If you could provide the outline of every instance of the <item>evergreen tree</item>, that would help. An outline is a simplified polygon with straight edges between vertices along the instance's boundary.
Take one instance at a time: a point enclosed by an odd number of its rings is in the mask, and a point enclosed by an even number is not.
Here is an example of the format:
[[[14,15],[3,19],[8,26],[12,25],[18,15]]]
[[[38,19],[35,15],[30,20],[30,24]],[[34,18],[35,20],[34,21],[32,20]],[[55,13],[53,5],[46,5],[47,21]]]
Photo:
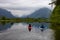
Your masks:
[[[55,40],[60,40],[60,0],[56,0],[56,6],[52,13],[51,18],[50,18],[52,23],[51,24],[51,28],[55,30]]]

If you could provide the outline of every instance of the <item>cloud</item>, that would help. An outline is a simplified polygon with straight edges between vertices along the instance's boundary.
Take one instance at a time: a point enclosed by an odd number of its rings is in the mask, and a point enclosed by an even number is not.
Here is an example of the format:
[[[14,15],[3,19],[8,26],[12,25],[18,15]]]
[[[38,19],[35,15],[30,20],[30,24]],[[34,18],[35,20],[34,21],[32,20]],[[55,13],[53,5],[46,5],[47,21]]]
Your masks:
[[[7,9],[7,10],[12,12],[12,16],[13,15],[17,17],[19,17],[26,16],[31,14],[36,10],[24,10],[26,11],[22,10],[11,10]]]
[[[16,16],[20,17],[24,15],[28,15],[37,10],[38,9],[43,8],[41,7],[46,7],[51,8],[48,4],[52,1],[50,0],[0,0],[0,8],[4,8],[12,12],[13,15]]]
[[[48,6],[48,2],[49,4],[50,0],[0,0],[0,7],[5,7],[14,8],[27,7],[37,7]]]

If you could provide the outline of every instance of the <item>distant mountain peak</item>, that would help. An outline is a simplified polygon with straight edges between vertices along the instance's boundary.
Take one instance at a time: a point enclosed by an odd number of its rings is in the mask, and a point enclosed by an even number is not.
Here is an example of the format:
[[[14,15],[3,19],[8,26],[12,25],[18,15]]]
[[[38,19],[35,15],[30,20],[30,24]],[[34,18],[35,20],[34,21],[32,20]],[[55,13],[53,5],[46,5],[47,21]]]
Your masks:
[[[43,7],[45,8],[41,8],[36,11],[33,13],[27,16],[23,16],[24,18],[28,18],[26,17],[31,18],[48,18],[50,16],[51,10],[49,8]]]
[[[5,9],[1,8],[0,9],[0,17],[4,16],[8,18],[15,18],[11,13],[11,12]]]

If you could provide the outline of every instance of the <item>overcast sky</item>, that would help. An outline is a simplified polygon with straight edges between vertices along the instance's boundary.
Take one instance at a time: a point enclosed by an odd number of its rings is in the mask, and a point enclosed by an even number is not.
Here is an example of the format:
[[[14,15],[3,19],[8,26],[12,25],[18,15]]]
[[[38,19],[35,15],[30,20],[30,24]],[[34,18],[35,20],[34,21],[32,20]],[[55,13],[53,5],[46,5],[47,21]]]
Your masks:
[[[47,4],[51,3],[51,0],[0,0],[0,8],[4,8],[12,12],[13,15],[16,16],[20,17],[24,15],[28,15],[37,10],[43,7],[51,8],[51,6]]]

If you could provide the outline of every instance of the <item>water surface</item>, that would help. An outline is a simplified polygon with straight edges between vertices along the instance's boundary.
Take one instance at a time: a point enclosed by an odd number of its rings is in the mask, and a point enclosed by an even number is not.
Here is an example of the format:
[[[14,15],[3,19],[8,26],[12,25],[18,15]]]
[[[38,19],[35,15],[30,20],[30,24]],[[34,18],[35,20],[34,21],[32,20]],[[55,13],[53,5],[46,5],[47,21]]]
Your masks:
[[[11,27],[7,28],[9,29],[5,31],[0,33],[0,40],[53,40],[54,39],[53,35],[53,33],[54,35],[53,30],[49,29],[48,25],[49,26],[51,25],[48,23],[31,23],[32,25],[32,31],[30,33],[28,30],[28,23],[13,23],[15,24],[11,25]],[[45,27],[45,28],[44,32],[41,32],[39,27],[43,24]]]

